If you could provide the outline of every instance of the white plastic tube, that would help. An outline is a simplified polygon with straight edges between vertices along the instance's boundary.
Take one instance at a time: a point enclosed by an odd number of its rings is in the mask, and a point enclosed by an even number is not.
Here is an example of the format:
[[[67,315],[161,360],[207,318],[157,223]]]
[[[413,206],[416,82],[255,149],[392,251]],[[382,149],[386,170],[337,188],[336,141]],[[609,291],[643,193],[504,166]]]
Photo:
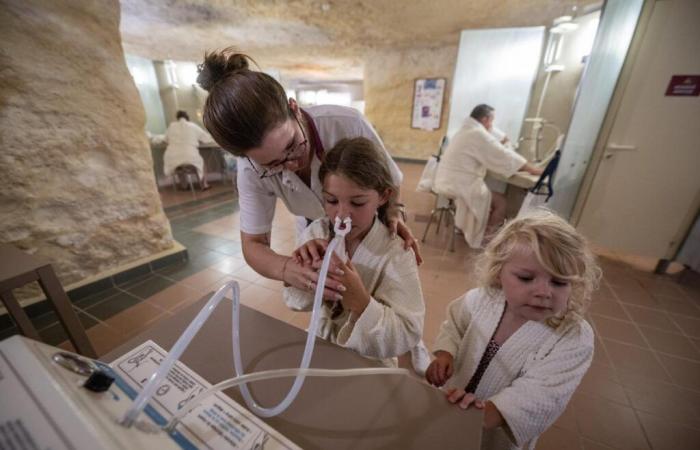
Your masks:
[[[221,287],[211,298],[179,338],[158,369],[149,379],[141,393],[137,396],[132,405],[122,418],[121,423],[128,428],[133,424],[177,360],[212,312],[223,298],[227,290],[231,288],[233,301],[232,316],[232,342],[234,362],[237,379],[241,379],[244,375],[240,349],[240,329],[239,325],[240,307],[240,293],[238,284],[234,280]],[[334,226],[335,236],[328,247],[321,267],[313,304],[313,309],[304,352],[299,370],[295,370],[296,378],[289,392],[279,404],[272,408],[264,408],[255,402],[247,387],[245,379],[239,383],[242,394],[249,408],[256,414],[263,417],[270,417],[280,414],[291,404],[298,394],[302,386],[312,357],[324,288],[331,257],[335,248],[339,245],[344,244],[345,237],[351,229],[351,222],[349,217],[342,221],[337,216]],[[194,406],[196,402],[187,403]]]
[[[225,295],[227,289],[231,289],[235,307],[234,310],[238,309],[239,296],[240,294],[238,283],[234,281],[226,284],[218,289],[178,339],[166,357],[162,362],[158,370],[151,375],[144,388],[135,399],[132,405],[125,414],[120,423],[129,428],[135,421],[164,379],[174,364],[180,357],[193,338]],[[234,347],[239,343],[236,340]]]

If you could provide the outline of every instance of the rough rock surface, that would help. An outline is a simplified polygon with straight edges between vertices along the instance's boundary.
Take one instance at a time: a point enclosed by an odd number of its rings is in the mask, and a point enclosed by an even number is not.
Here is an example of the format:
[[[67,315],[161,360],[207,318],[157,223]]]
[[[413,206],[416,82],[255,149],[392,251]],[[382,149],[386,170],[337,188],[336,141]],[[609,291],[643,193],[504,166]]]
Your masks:
[[[0,173],[3,180],[0,192],[0,242],[12,244],[50,260],[63,284],[71,284],[138,259],[172,248],[174,244],[168,220],[164,214],[156,188],[150,151],[144,129],[145,121],[144,110],[124,60],[119,30],[120,10],[117,0],[99,0],[76,2],[68,0],[3,0],[0,10],[0,163]]]
[[[501,0],[494,2],[478,0],[299,0],[122,0],[122,19],[121,28],[125,49],[129,53],[157,60],[169,59],[200,62],[205,51],[234,45],[253,56],[264,67],[280,70],[283,78],[324,79],[361,79],[365,52],[376,50],[434,47],[458,44],[460,31],[464,29],[549,25],[554,18],[570,12],[573,5],[582,6],[597,0]]]
[[[366,59],[364,84],[366,101],[365,110],[366,115],[382,137],[386,146],[394,156],[426,160],[438,151],[439,143],[446,132],[451,87],[457,55],[457,46],[442,46],[442,47],[396,51],[373,52]],[[444,96],[440,129],[432,131],[411,128],[411,123],[414,93],[414,86],[416,78],[446,78],[447,83]]]

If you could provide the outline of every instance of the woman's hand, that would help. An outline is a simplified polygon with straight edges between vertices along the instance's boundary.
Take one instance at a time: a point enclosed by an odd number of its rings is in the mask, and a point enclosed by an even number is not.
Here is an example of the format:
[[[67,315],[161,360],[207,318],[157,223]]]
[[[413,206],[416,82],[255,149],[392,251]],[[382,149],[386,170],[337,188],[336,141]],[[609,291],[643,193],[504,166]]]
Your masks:
[[[309,241],[308,241],[298,248],[292,253],[292,257],[298,262],[304,265],[314,265],[314,266],[322,260],[328,245],[328,241],[324,239],[314,239]]]
[[[303,291],[307,291],[313,295],[315,292],[318,279],[318,273],[312,264],[304,264],[297,262],[292,255],[285,263],[282,275],[282,280],[286,286],[293,286]],[[340,293],[339,289],[340,283],[335,281],[328,277],[324,291],[323,298],[327,300],[337,301],[340,297]]]
[[[461,409],[468,409],[471,405],[478,409],[483,409],[485,405],[484,401],[477,399],[473,393],[467,393],[462,389],[456,389],[452,388],[447,390],[445,394],[448,401],[453,404],[457,404]]]
[[[431,384],[437,387],[443,386],[448,379],[453,375],[453,357],[449,352],[443,351],[439,351],[435,353],[437,359],[433,360],[426,371],[426,380]]]
[[[370,296],[364,286],[359,274],[350,260],[345,263],[334,253],[332,260],[343,273],[342,275],[336,274],[329,274],[329,278],[340,285],[336,288],[340,294],[340,300],[344,308],[354,312],[357,317],[363,313],[370,301]]]
[[[410,229],[399,215],[388,218],[388,225],[392,236],[397,235],[404,240],[404,249],[412,248],[415,254],[417,264],[421,265],[423,261],[420,251],[418,242],[414,237]]]

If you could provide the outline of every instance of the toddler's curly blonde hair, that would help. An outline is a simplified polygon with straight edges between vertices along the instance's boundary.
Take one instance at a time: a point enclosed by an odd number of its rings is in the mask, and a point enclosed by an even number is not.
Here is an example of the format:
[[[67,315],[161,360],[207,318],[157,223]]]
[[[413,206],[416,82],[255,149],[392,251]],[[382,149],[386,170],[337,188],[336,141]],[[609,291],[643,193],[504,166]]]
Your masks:
[[[555,277],[568,281],[572,287],[565,315],[547,319],[547,324],[555,328],[565,321],[575,317],[582,317],[589,305],[592,293],[596,290],[601,276],[601,271],[585,238],[581,235],[566,221],[550,211],[541,209],[509,221],[488,244],[477,262],[477,272],[480,285],[492,294],[501,289],[500,276],[503,266],[517,249],[526,246],[531,248],[542,266]]]

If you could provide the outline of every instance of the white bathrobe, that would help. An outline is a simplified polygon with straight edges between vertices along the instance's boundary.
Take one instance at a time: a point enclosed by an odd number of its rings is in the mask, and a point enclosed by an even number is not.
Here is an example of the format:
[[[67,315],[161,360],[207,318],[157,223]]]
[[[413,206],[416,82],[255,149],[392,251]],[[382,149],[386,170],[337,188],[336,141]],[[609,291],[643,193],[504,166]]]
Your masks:
[[[396,366],[395,357],[411,351],[414,368],[419,373],[423,373],[429,362],[429,356],[421,341],[425,309],[415,256],[411,250],[404,250],[401,238],[391,239],[389,229],[376,218],[373,225],[357,248],[351,260],[370,296],[370,302],[360,317],[356,317],[345,310],[335,319],[331,318],[331,303],[324,302],[322,308],[318,336],[344,347],[352,349],[364,356],[380,360],[386,365]],[[313,293],[288,286],[282,294],[288,307],[296,310],[309,311],[313,305]],[[329,239],[329,219],[321,218],[309,225],[300,236],[301,244],[315,238]]]
[[[168,176],[172,175],[176,167],[183,164],[191,164],[196,168],[199,176],[202,177],[204,162],[199,152],[198,144],[203,143],[209,143],[213,142],[211,136],[199,126],[183,118],[180,119],[170,124],[166,132],[165,139],[168,145],[164,154],[164,174]]]
[[[506,148],[476,120],[469,117],[462,128],[453,136],[438,165],[434,188],[435,192],[455,199],[456,207],[455,225],[463,231],[467,243],[473,248],[480,248],[489,215],[491,194],[484,180],[488,170],[509,178],[528,161],[522,156]]]
[[[501,449],[534,448],[537,437],[550,427],[561,414],[591,363],[593,355],[594,335],[591,326],[583,319],[564,322],[556,329],[543,323],[532,321],[526,323],[504,342],[488,366],[477,387],[475,394],[477,398],[493,402],[508,424],[506,430],[502,427],[483,433],[482,449]],[[503,295],[489,296],[484,289],[473,289],[449,305],[446,320],[441,326],[433,351],[447,351],[455,357],[454,373],[446,386],[464,389],[477,368],[488,342],[492,338],[505,308],[505,299]]]

